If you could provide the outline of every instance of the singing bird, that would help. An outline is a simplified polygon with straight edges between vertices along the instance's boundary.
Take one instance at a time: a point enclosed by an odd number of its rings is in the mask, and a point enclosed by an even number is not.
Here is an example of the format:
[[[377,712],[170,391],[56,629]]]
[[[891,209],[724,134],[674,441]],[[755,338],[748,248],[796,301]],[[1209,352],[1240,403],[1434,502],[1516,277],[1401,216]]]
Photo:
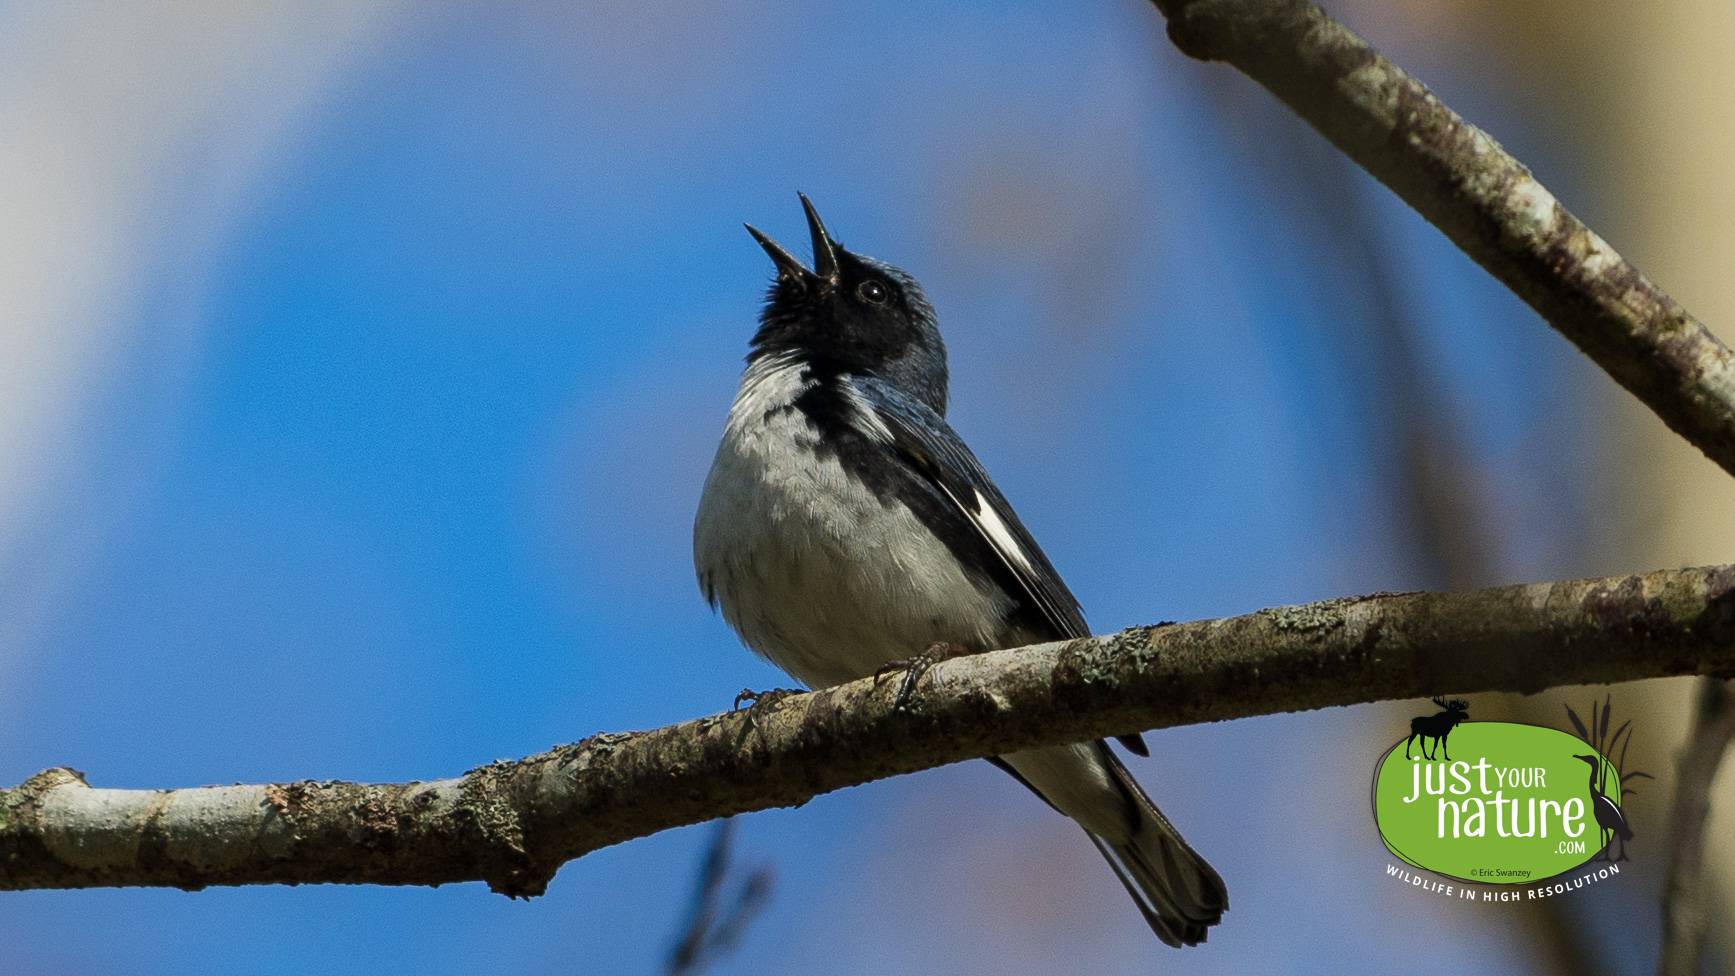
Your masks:
[[[889,663],[914,660],[937,645],[962,654],[1088,636],[1080,606],[973,454],[947,423],[948,366],[934,311],[912,276],[879,260],[850,252],[833,240],[806,195],[801,195],[814,251],[811,270],[765,234],[747,227],[777,268],[696,516],[694,560],[701,590],[748,647],[811,688],[826,687],[877,674]],[[1181,837],[1103,740],[1014,752],[992,760],[1085,830],[1161,940],[1175,946],[1201,943],[1228,907],[1220,876]],[[1131,750],[1145,754],[1137,735],[1120,738]]]

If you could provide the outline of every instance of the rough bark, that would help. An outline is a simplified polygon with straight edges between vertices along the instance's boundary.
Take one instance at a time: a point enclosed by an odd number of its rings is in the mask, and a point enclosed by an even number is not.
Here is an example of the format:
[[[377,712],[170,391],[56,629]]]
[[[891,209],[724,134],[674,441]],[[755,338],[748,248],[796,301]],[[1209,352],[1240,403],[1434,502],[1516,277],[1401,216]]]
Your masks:
[[[53,768],[0,795],[0,889],[318,883],[438,884],[479,879],[509,896],[539,894],[562,863],[593,850],[671,828],[753,810],[794,805],[846,786],[1020,748],[1193,723],[1376,701],[1497,690],[1529,693],[1560,684],[1602,683],[1685,674],[1735,676],[1735,565],[1442,594],[1377,594],[953,659],[928,670],[907,707],[894,707],[895,680],[865,680],[641,733],[601,735],[515,762],[498,761],[451,780],[382,785],[323,781],[151,791],[93,789],[78,772]]]
[[[1565,207],[1489,135],[1457,115],[1426,88],[1316,6],[1304,0],[1152,0],[1168,22],[1168,36],[1182,52],[1196,59],[1227,62],[1258,82],[1438,228],[1682,436],[1735,475],[1735,354],[1667,294],[1653,285]]]

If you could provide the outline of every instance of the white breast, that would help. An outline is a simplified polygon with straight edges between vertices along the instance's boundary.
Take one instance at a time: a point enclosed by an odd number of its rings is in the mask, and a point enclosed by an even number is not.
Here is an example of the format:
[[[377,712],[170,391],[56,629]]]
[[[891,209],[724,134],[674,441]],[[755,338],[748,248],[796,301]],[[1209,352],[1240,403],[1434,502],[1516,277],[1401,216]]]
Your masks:
[[[746,645],[810,687],[823,687],[870,675],[883,663],[916,655],[937,641],[978,648],[993,647],[1006,599],[992,583],[971,581],[939,540],[900,503],[885,504],[847,474],[834,457],[822,457],[810,450],[817,437],[802,414],[789,406],[806,387],[799,363],[765,358],[745,373],[704,490],[695,526],[695,562],[702,584],[713,591],[725,617]]]

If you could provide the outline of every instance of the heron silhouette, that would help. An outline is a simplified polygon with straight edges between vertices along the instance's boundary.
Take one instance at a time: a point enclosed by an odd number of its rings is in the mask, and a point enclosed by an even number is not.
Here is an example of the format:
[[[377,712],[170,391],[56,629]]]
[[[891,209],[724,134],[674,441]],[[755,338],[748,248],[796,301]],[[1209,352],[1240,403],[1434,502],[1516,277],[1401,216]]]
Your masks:
[[[1624,842],[1634,836],[1619,806],[1602,791],[1598,781],[1603,761],[1599,755],[1575,755],[1574,758],[1587,762],[1591,766],[1589,778],[1590,800],[1595,819],[1599,826],[1603,843],[1600,855],[1604,860],[1625,860]],[[1614,836],[1621,839],[1619,858],[1608,858],[1608,848],[1613,842]]]

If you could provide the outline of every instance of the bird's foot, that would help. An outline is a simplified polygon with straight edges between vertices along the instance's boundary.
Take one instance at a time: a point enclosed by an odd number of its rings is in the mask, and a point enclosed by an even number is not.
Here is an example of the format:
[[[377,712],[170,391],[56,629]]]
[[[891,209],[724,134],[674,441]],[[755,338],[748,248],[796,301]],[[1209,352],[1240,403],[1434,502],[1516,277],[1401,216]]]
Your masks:
[[[791,689],[774,688],[764,691],[755,691],[751,689],[744,689],[735,696],[731,711],[740,711],[745,702],[750,710],[761,705],[770,705],[790,696],[801,693]]]
[[[961,645],[944,642],[937,642],[930,645],[920,654],[904,659],[888,662],[876,671],[874,677],[876,686],[891,673],[902,671],[903,676],[894,695],[893,708],[900,711],[905,710],[913,698],[916,686],[922,675],[941,661],[971,653],[969,649]]]
[[[735,698],[731,711],[743,711],[742,704],[747,703],[745,718],[736,741],[737,748],[743,743],[748,734],[757,730],[757,717],[759,708],[766,706],[772,706],[783,699],[799,694],[798,690],[775,688],[764,691],[755,691],[751,689],[743,689]]]

